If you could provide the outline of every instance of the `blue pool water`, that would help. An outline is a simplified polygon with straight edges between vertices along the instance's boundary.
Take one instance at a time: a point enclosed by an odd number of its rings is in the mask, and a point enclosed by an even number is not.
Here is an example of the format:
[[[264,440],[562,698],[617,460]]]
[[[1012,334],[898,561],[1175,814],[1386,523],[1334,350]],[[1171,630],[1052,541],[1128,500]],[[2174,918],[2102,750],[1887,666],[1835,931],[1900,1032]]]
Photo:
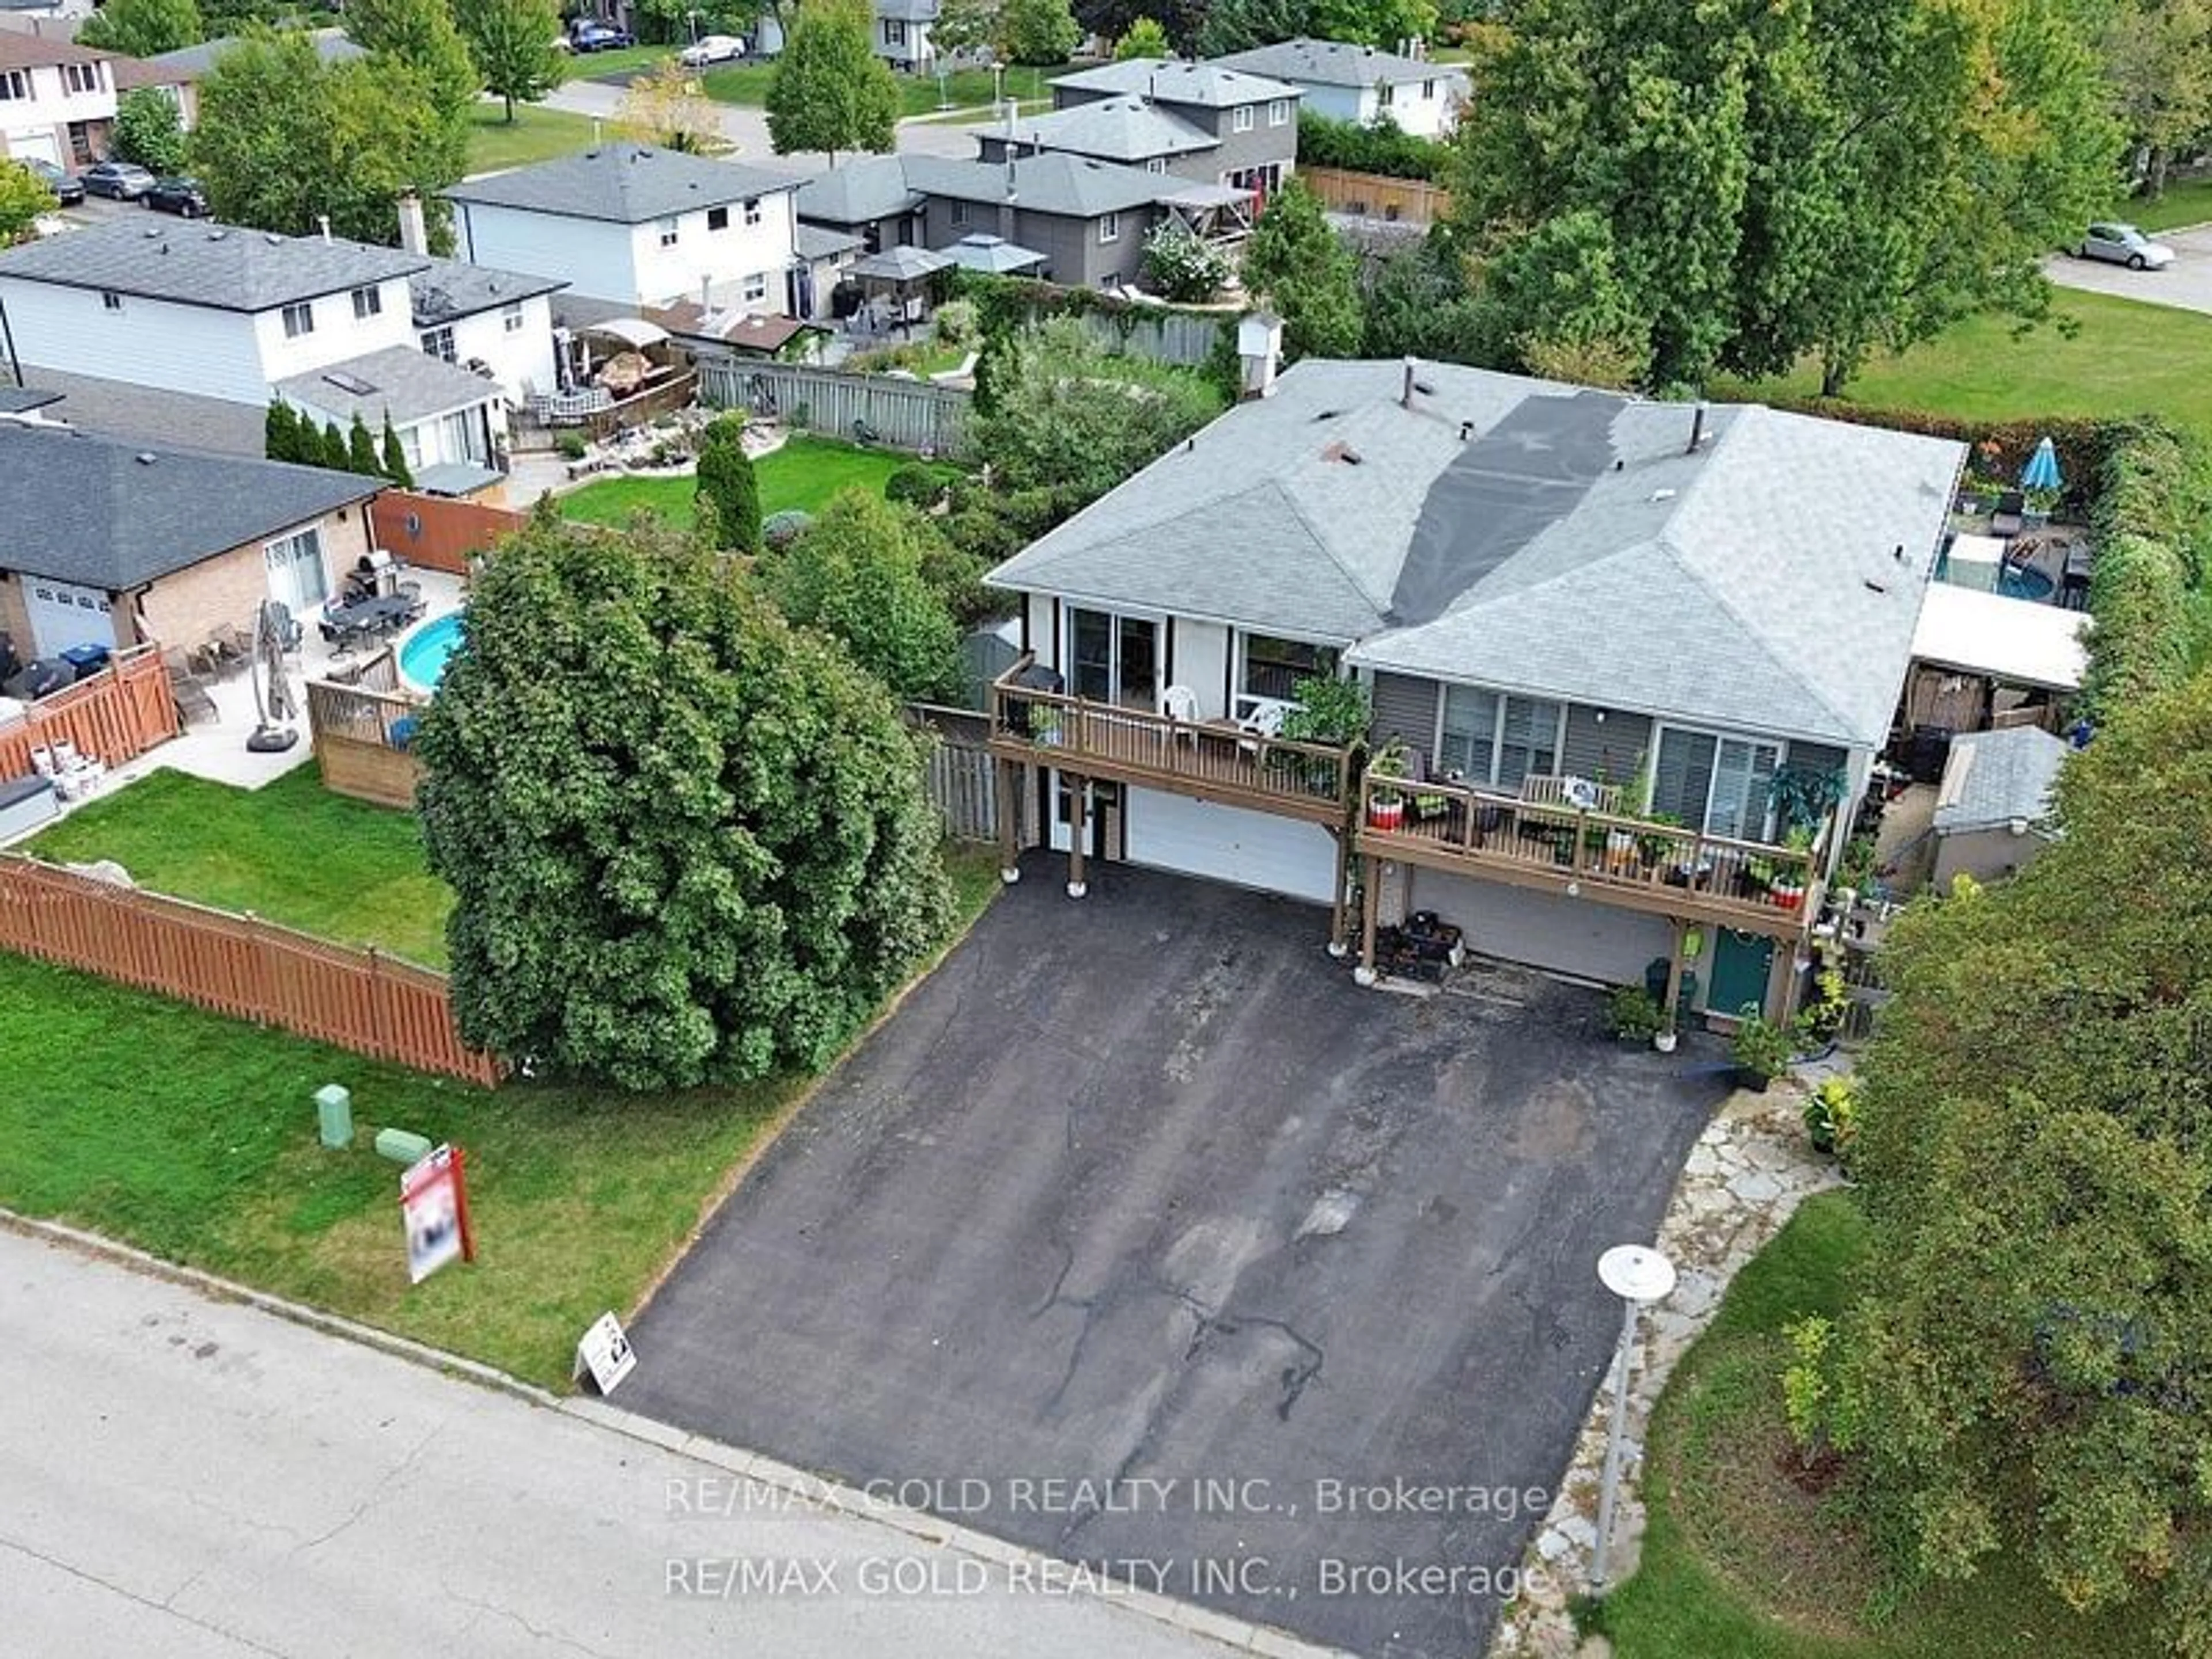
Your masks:
[[[2007,562],[2001,569],[1996,591],[2002,595],[2041,603],[2050,599],[2054,590],[2053,579],[2039,571],[2031,568],[2017,568]],[[1948,551],[1940,556],[1935,569],[1935,578],[1940,581],[1949,581]]]
[[[434,689],[463,634],[463,614],[456,612],[433,620],[413,631],[400,645],[398,665],[402,676],[413,685],[425,690]]]

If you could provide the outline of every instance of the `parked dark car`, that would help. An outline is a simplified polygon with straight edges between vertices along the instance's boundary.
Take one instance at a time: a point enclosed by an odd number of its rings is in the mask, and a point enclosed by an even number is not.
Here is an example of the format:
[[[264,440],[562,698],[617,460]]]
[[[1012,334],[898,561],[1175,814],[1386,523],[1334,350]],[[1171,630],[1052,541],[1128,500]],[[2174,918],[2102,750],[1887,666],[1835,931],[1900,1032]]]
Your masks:
[[[132,163],[113,161],[98,162],[84,170],[80,176],[83,187],[88,193],[120,200],[137,200],[157,182],[150,172]]]
[[[189,218],[209,216],[210,208],[201,185],[197,180],[185,176],[158,179],[140,198],[143,206]]]
[[[28,158],[21,163],[51,190],[59,204],[65,206],[82,204],[86,196],[86,188],[83,183],[52,161],[40,158]]]
[[[569,39],[570,47],[577,52],[592,52],[630,47],[636,44],[635,37],[629,30],[598,20],[586,20],[578,22],[572,30]]]

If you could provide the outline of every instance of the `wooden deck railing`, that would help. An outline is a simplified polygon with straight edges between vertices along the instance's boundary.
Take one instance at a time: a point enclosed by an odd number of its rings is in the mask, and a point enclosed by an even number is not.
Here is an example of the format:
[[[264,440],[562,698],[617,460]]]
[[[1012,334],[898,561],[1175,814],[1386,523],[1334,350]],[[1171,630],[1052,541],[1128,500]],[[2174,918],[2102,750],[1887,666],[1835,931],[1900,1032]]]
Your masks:
[[[422,699],[404,691],[377,689],[374,684],[310,681],[306,687],[306,704],[313,748],[325,787],[335,793],[402,809],[412,807],[422,766],[410,748],[414,728],[422,711]],[[388,652],[364,670],[363,680],[392,679]]]
[[[1341,820],[1349,785],[1349,757],[1337,746],[1261,737],[1229,722],[1180,720],[1160,714],[1019,686],[1011,682],[1035,660],[1026,654],[991,685],[989,710],[991,749],[1001,757],[1052,766],[1077,775],[1117,780],[1333,824]]]
[[[1826,831],[1808,849],[1714,836],[1650,820],[1443,782],[1412,782],[1370,775],[1362,780],[1358,849],[1379,857],[1563,888],[1571,882],[1581,895],[1661,913],[1713,918],[1784,937],[1800,932],[1818,911],[1825,896],[1820,873]]]

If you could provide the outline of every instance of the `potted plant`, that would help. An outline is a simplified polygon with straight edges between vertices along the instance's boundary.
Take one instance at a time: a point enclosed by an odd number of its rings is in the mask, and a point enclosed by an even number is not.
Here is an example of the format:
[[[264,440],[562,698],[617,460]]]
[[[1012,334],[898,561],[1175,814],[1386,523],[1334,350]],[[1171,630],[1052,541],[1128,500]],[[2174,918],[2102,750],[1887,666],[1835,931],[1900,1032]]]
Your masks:
[[[1769,891],[1778,905],[1785,909],[1796,909],[1802,901],[1808,883],[1808,863],[1773,866],[1769,884]],[[1813,839],[1812,831],[1802,824],[1793,824],[1785,836],[1785,844],[1793,853],[1809,854]]]
[[[1677,1048],[1679,1038],[1673,1014],[1662,1012],[1662,1023],[1652,1036],[1653,1048],[1661,1054],[1673,1054]]]
[[[1656,1036],[1665,1023],[1662,1009],[1643,985],[1626,984],[1615,988],[1609,998],[1607,1016],[1608,1028],[1615,1037],[1640,1043]]]
[[[2023,491],[2023,510],[2022,521],[2024,528],[2040,528],[2048,525],[2052,514],[2059,504],[2061,490],[2044,486],[2030,488]]]
[[[1057,746],[1061,741],[1061,709],[1057,704],[1031,703],[1029,711],[1029,726],[1033,742],[1042,747]]]
[[[1395,737],[1372,757],[1367,768],[1370,777],[1377,781],[1369,798],[1368,819],[1370,828],[1391,832],[1401,829],[1404,818],[1404,792],[1399,786],[1408,770],[1405,744]]]
[[[1765,1092],[1771,1080],[1787,1070],[1791,1054],[1789,1035],[1782,1027],[1766,1019],[1756,1004],[1744,1004],[1730,1051],[1738,1085],[1754,1092]]]
[[[1679,817],[1671,813],[1633,814],[1644,817],[1646,823],[1657,828],[1638,834],[1637,840],[1639,854],[1647,868],[1658,866],[1667,860],[1669,850],[1677,844],[1675,837],[1657,831],[1659,828],[1679,829],[1683,826]]]
[[[1804,1108],[1803,1119],[1814,1149],[1846,1161],[1856,1129],[1858,1086],[1853,1079],[1832,1076],[1822,1081]]]

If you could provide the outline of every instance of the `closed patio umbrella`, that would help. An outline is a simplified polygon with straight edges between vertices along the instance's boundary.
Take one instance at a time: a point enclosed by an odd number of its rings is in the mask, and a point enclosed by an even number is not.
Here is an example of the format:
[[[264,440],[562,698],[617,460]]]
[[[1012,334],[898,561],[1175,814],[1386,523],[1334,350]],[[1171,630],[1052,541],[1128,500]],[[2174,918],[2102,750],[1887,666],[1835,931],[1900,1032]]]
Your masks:
[[[2026,489],[2057,491],[2063,488],[2063,480],[2056,453],[2053,440],[2046,435],[2041,439],[2023,471],[2021,485]]]

